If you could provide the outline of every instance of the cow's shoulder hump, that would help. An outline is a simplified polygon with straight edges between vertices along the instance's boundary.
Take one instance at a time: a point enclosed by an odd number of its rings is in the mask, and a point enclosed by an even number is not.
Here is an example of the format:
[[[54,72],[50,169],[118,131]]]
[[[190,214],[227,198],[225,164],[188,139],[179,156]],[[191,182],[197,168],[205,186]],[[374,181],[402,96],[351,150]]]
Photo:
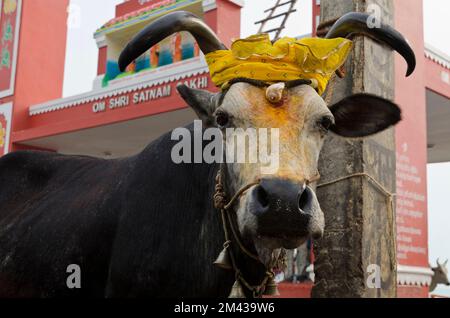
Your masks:
[[[42,186],[50,179],[55,176],[64,177],[62,172],[71,170],[75,170],[80,167],[89,164],[94,164],[102,159],[80,156],[73,156],[63,155],[55,153],[42,151],[16,151],[8,154],[0,158],[0,189],[15,184],[26,184],[29,186]]]

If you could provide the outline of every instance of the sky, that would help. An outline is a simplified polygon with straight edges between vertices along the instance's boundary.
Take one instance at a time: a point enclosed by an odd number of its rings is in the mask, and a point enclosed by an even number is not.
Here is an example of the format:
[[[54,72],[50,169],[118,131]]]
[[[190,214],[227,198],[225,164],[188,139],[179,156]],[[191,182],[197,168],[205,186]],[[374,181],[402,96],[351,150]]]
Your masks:
[[[123,0],[71,0],[69,27],[66,58],[66,65],[63,96],[70,96],[92,90],[93,81],[96,75],[98,50],[92,35],[95,30],[114,16],[115,5]],[[447,200],[450,196],[450,163],[427,165],[428,177],[429,255],[430,264],[434,265],[438,257],[442,260],[450,259],[450,210]],[[450,29],[447,22],[450,17],[450,0],[424,0],[424,29],[425,41],[429,44],[450,56]],[[271,7],[275,0],[245,0],[246,5],[242,11],[241,19],[242,27],[242,36],[247,36],[258,32],[258,26],[254,26],[254,21],[264,18],[264,9]],[[292,15],[283,34],[293,36],[311,33],[312,25],[311,0],[299,0],[297,6],[298,12]],[[438,287],[434,293],[450,296],[450,287]]]

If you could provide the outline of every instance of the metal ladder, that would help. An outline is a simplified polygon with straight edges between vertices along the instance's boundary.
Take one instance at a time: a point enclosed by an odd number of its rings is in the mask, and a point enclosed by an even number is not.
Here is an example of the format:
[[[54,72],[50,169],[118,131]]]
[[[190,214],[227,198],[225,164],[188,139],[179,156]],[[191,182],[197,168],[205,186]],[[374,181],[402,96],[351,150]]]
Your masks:
[[[258,33],[275,33],[275,36],[273,38],[274,41],[278,40],[288,20],[289,16],[298,10],[294,9],[294,8],[298,0],[276,0],[276,4],[272,7],[264,11],[265,13],[269,12],[269,16],[264,19],[255,22],[255,24],[261,24],[260,28]],[[263,30],[268,22],[274,19],[281,18],[279,17],[284,17],[280,25],[280,26],[267,30]],[[290,5],[288,11],[280,13],[276,13],[277,9],[289,5]]]

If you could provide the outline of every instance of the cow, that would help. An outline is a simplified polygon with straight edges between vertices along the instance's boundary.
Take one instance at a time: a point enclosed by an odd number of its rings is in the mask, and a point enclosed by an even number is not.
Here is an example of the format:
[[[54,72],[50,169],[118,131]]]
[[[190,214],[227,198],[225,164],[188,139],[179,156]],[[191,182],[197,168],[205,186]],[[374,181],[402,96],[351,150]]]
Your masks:
[[[431,292],[435,290],[438,284],[442,284],[450,287],[450,283],[448,277],[448,271],[446,267],[448,260],[447,260],[442,264],[439,263],[439,259],[437,259],[436,264],[437,262],[437,267],[432,267],[430,266],[434,274],[433,275],[432,280],[430,284],[429,291]]]
[[[364,94],[350,96],[333,105],[327,105],[312,81],[301,79],[284,83],[266,83],[249,78],[238,78],[231,82],[227,89],[216,93],[190,88],[185,85],[178,85],[179,94],[197,114],[205,129],[217,128],[225,133],[225,128],[275,128],[280,131],[279,169],[268,175],[261,175],[260,163],[174,163],[173,150],[179,143],[170,132],[153,141],[140,153],[131,157],[108,160],[96,158],[32,151],[13,152],[0,159],[0,297],[227,297],[231,289],[246,297],[260,297],[268,282],[270,266],[283,250],[296,248],[308,240],[321,238],[324,230],[324,216],[314,191],[320,150],[329,131],[344,137],[360,138],[380,132],[401,121],[401,110],[396,104],[380,97]],[[202,20],[187,12],[174,12],[158,19],[139,32],[122,52],[118,62],[122,69],[158,42],[176,32],[187,31],[193,35],[204,54],[226,49],[216,35]],[[365,34],[389,46],[400,53],[408,62],[408,76],[415,68],[414,52],[400,33],[385,24],[375,30],[367,27],[368,14],[350,13],[337,21],[325,37],[332,39],[357,34]],[[224,258],[232,257],[233,271],[212,265],[222,250]],[[80,276],[80,284],[70,284],[74,278],[75,269]],[[192,135],[196,133],[195,124],[185,126]],[[228,144],[224,136],[223,147],[224,153]],[[277,100],[276,95],[281,92],[284,99]]]

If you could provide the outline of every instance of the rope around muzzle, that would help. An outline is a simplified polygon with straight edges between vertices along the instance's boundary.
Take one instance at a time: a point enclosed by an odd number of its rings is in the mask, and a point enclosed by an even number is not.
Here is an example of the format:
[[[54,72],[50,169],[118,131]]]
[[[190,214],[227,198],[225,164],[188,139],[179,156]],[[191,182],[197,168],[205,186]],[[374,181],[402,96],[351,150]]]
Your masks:
[[[253,298],[260,298],[266,290],[269,283],[273,281],[275,275],[273,271],[274,267],[283,267],[285,263],[285,252],[283,249],[277,259],[274,259],[270,265],[270,269],[266,269],[265,277],[259,285],[254,286],[248,283],[243,276],[236,263],[236,260],[232,250],[228,249],[233,242],[230,237],[230,229],[234,239],[239,248],[244,254],[266,267],[259,258],[258,256],[248,250],[242,242],[234,223],[230,212],[235,202],[247,191],[251,188],[260,184],[260,179],[243,187],[228,201],[226,196],[224,182],[223,183],[224,173],[224,164],[221,164],[216,177],[216,181],[214,199],[214,205],[216,209],[220,210],[225,239],[224,248],[227,252],[231,262],[231,265],[235,273],[236,284],[238,282],[247,288],[252,294]]]
[[[247,185],[242,188],[233,196],[231,200],[227,204],[223,180],[223,168],[222,164],[217,174],[216,178],[216,182],[214,198],[214,204],[215,208],[220,210],[226,216],[226,220],[222,220],[226,238],[226,241],[229,241],[227,227],[226,228],[227,219],[231,229],[236,242],[241,250],[248,256],[256,261],[260,262],[259,258],[248,250],[242,243],[232,222],[229,211],[236,201],[248,190],[252,187],[260,184],[260,182],[256,181]]]

